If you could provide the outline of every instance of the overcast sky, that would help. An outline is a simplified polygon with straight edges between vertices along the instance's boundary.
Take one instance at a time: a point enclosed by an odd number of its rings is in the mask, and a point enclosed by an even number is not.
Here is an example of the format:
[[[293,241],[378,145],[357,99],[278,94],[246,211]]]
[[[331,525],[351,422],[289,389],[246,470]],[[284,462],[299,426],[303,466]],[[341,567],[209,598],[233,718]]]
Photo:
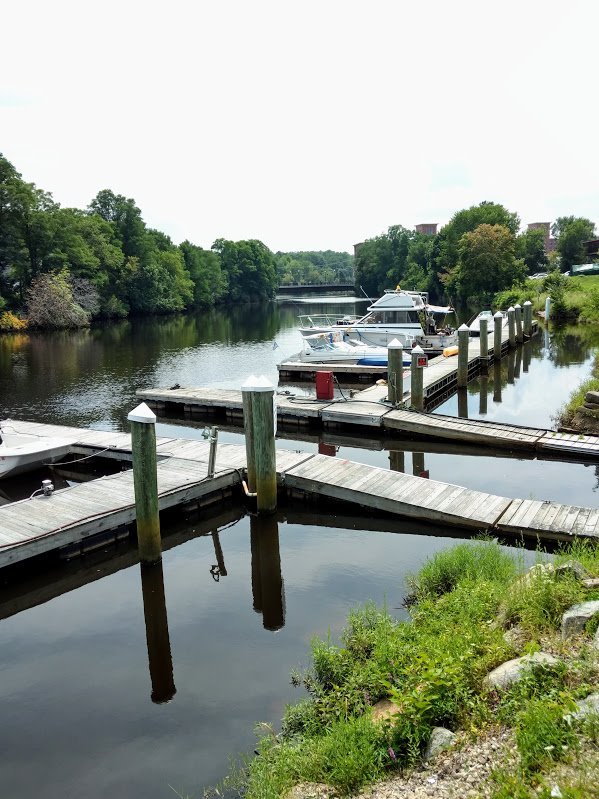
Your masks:
[[[486,200],[500,201],[527,221],[549,221],[563,214],[584,215],[599,223],[599,116],[597,98],[599,67],[599,4],[596,0],[473,2],[462,0],[429,2],[329,0],[140,1],[3,0],[0,18],[0,150],[26,179],[49,191],[62,206],[85,207],[102,187],[134,198],[148,224],[169,234],[177,244],[185,238],[208,248],[216,238],[259,238],[273,250],[331,249],[352,251],[352,244],[385,231],[389,225],[447,221],[456,210]]]

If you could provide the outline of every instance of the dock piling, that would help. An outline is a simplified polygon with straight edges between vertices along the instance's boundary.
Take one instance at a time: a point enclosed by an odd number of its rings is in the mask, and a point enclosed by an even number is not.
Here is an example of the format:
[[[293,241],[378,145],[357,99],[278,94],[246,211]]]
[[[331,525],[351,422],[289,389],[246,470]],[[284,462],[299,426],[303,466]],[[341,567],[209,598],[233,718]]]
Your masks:
[[[480,320],[480,353],[481,369],[485,371],[488,367],[488,360],[489,356],[488,349],[488,322],[487,318],[483,317]]]
[[[246,408],[245,394],[250,395],[247,404],[251,409],[251,423],[245,425],[246,445],[246,452],[248,456],[248,479],[250,474],[250,456],[253,456],[253,464],[255,485],[253,489],[257,494],[257,513],[271,513],[276,509],[277,499],[276,461],[274,415],[274,386],[264,377],[251,376],[242,387],[244,398],[244,413]]]
[[[128,419],[131,423],[132,455],[138,545],[141,563],[153,564],[161,561],[161,541],[158,499],[156,441],[155,426],[156,416],[145,403],[142,403],[128,414]]]
[[[495,361],[497,362],[501,360],[502,339],[503,315],[499,310],[494,315],[494,333],[493,356]]]
[[[518,343],[522,343],[524,339],[523,332],[522,307],[517,303],[514,307],[515,314],[516,334],[516,339]]]
[[[462,324],[458,330],[458,356],[457,379],[457,387],[466,387],[468,380],[468,365],[469,329],[466,324]]]
[[[509,346],[512,350],[515,346],[516,342],[515,315],[515,311],[514,307],[510,306],[507,311],[508,317],[508,334]]]
[[[532,304],[530,300],[524,301],[523,310],[523,332],[525,337],[530,338],[532,331]]]
[[[417,345],[412,348],[411,359],[411,406],[419,410],[423,410],[424,406],[423,373],[423,368],[426,357],[421,347]]]
[[[396,337],[388,345],[388,399],[394,406],[400,403],[403,398],[403,347],[401,342]]]

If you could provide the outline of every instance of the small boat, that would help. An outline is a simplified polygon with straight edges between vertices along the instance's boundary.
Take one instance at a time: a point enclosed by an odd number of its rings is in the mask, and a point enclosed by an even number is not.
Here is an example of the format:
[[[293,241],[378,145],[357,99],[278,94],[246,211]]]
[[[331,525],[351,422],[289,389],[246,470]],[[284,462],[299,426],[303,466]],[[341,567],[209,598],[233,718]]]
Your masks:
[[[494,313],[490,310],[487,309],[480,312],[469,324],[470,336],[480,336],[480,319],[487,319],[487,332],[490,333],[494,332],[495,322]],[[502,328],[506,326],[508,322],[506,311],[499,311],[502,315],[502,319],[501,326]]]
[[[0,479],[34,469],[64,457],[70,450],[76,439],[57,438],[50,438],[17,432],[11,432],[9,422],[3,422],[0,431]]]
[[[341,330],[318,333],[303,337],[303,345],[300,354],[300,360],[308,362],[341,363],[375,366],[388,366],[388,352],[387,347],[375,347],[367,345],[360,341],[349,337]],[[402,358],[403,365],[411,365],[411,350],[404,350]]]
[[[395,289],[385,291],[384,295],[369,306],[366,314],[359,318],[346,316],[337,320],[328,316],[300,315],[300,333],[305,337],[320,333],[334,332],[340,329],[353,338],[368,346],[385,347],[396,337],[406,349],[418,345],[428,354],[439,354],[445,347],[457,344],[457,335],[454,329],[445,326],[444,319],[446,315],[453,312],[453,308],[449,307],[431,305],[428,301],[428,293],[402,290],[399,286]]]

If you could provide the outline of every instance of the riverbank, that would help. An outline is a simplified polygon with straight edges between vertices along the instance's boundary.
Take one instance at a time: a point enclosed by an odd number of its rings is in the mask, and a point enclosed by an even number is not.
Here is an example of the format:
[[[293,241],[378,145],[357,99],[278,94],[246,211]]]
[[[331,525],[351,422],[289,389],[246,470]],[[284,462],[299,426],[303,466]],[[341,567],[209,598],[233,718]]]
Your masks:
[[[558,419],[560,428],[566,428],[588,434],[599,434],[599,352],[594,358],[590,377],[574,390],[568,402],[559,415]]]
[[[497,799],[559,796],[577,798],[599,796],[597,779],[599,727],[596,713],[581,712],[581,700],[597,691],[599,668],[599,581],[599,550],[578,542],[548,562],[539,563],[525,574],[519,554],[508,553],[495,542],[483,541],[461,545],[434,555],[411,581],[410,621],[399,621],[386,609],[370,605],[351,613],[339,645],[323,639],[312,642],[312,666],[306,673],[292,675],[293,682],[306,688],[309,696],[286,708],[280,735],[265,727],[255,757],[228,779],[225,785],[242,789],[248,799],[276,799],[294,790],[294,797],[345,795],[376,786],[366,794],[373,797],[432,796],[482,796]],[[566,612],[581,603],[590,603],[588,617]],[[584,771],[577,763],[582,756],[588,763]],[[449,750],[440,756],[430,749]]]

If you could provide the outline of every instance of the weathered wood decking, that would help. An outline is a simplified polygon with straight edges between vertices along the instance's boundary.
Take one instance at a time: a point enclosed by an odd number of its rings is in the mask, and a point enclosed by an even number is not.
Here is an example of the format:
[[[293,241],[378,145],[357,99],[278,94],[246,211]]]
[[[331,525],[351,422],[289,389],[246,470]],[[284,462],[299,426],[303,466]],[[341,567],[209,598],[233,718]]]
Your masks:
[[[445,415],[424,413],[410,410],[394,409],[384,401],[387,393],[386,386],[376,386],[360,392],[351,398],[329,402],[300,397],[293,399],[286,395],[277,396],[277,415],[279,424],[348,431],[358,428],[377,428],[380,435],[419,436],[490,447],[547,454],[557,457],[561,454],[573,455],[584,460],[599,461],[599,437],[559,432],[550,430],[477,419],[463,419]],[[243,416],[241,391],[195,388],[183,389],[154,389],[137,391],[138,396],[160,411],[178,407],[182,415],[218,412],[227,419],[241,423]]]
[[[277,472],[280,486],[292,494],[299,492],[355,503],[372,509],[422,521],[478,530],[499,531],[507,535],[523,535],[562,540],[576,535],[599,538],[599,510],[536,500],[511,499],[381,468],[320,455],[277,450]],[[0,507],[0,567],[83,540],[96,534],[130,524],[135,518],[133,479],[131,470],[57,491],[50,497],[39,497]],[[194,501],[222,501],[241,480],[241,471],[245,466],[245,446],[227,444],[219,445],[215,477],[206,477],[209,445],[203,441],[159,438],[157,442],[159,503],[161,510]],[[82,430],[74,450],[80,453],[103,452],[108,446],[113,457],[131,459],[130,440],[127,434]],[[11,422],[15,428],[42,436],[73,434],[73,429],[30,423]]]

